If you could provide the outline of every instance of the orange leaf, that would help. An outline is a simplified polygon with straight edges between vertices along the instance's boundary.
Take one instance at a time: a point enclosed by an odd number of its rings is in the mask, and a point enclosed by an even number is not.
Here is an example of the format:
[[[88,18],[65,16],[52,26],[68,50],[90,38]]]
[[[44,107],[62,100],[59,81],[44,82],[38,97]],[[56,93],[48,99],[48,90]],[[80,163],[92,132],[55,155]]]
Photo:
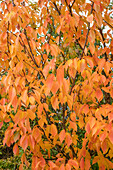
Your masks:
[[[24,150],[25,151],[27,149],[28,145],[28,138],[25,134],[24,136],[22,136],[20,140],[20,144]]]
[[[101,99],[102,101],[103,95],[103,94],[100,88],[97,88],[95,93],[96,97],[100,103]]]
[[[82,59],[78,61],[78,72],[81,72],[81,74],[84,70],[86,66],[86,62],[85,59]]]
[[[101,147],[104,154],[105,152],[106,154],[107,148],[107,143],[105,139],[102,143]]]
[[[62,164],[59,169],[60,170],[65,170],[65,168],[64,164]]]
[[[90,164],[90,159],[86,158],[85,159],[85,169],[89,170],[91,165]]]
[[[55,95],[59,88],[59,85],[57,81],[54,81],[51,89],[52,93]]]
[[[9,98],[11,102],[12,102],[15,96],[16,96],[16,92],[15,88],[11,86],[9,90]]]
[[[68,147],[71,145],[72,141],[72,139],[69,133],[66,133],[66,140],[65,141]]]
[[[77,131],[77,126],[75,122],[69,121],[70,125],[70,127],[76,131]]]
[[[46,82],[46,84],[49,89],[50,91],[51,89],[53,84],[54,76],[55,75],[51,74],[47,77]]]
[[[53,123],[51,126],[51,133],[53,137],[54,135],[54,138],[57,134],[57,129],[55,125]]]
[[[111,89],[110,94],[113,99],[113,89]]]
[[[34,120],[36,116],[34,112],[32,110],[28,109],[27,112],[28,117],[32,120]]]
[[[98,63],[99,71],[102,70],[103,66],[104,68],[105,63],[105,59],[103,58],[101,59],[99,59]]]
[[[112,144],[113,144],[113,130],[112,128],[108,135],[109,138]]]
[[[62,143],[65,137],[65,130],[64,129],[60,132],[59,137],[61,143]]]
[[[33,133],[32,134],[35,140],[38,142],[41,140],[41,135],[39,129],[37,127],[33,129]]]
[[[84,170],[84,158],[82,156],[82,159],[80,161],[80,169],[83,170]]]
[[[59,102],[58,101],[58,97],[57,96],[53,96],[51,99],[51,103],[53,108],[56,110],[58,107]]]
[[[61,86],[63,82],[64,76],[64,69],[61,65],[57,70],[57,74],[56,75],[59,85]]]
[[[35,104],[35,98],[32,96],[29,97],[29,101],[31,104]]]
[[[26,104],[27,100],[27,89],[26,89],[22,92],[21,96],[21,100]]]
[[[17,96],[15,96],[12,102],[12,105],[14,108],[15,113],[18,105],[18,101]]]
[[[95,52],[95,47],[93,42],[90,42],[89,48],[92,54],[92,56]],[[91,63],[91,62],[90,61],[90,63]]]
[[[107,136],[107,132],[106,131],[101,134],[99,139],[102,141],[104,141]]]
[[[13,152],[16,156],[17,154],[18,156],[19,152],[18,144],[16,143],[13,148]]]
[[[89,134],[90,132],[90,126],[88,122],[86,125],[86,129],[85,127],[87,133]]]
[[[68,162],[68,164],[76,168],[78,168],[78,162],[76,160],[70,159]]]
[[[87,21],[91,23],[93,20],[93,14],[92,14],[87,17]]]
[[[66,170],[71,170],[71,164],[70,166],[67,162],[66,166]]]
[[[30,147],[32,147],[34,150],[35,142],[35,141],[32,135],[31,136],[30,134],[28,139]]]
[[[73,111],[70,116],[70,117],[72,121],[76,121],[76,115]]]

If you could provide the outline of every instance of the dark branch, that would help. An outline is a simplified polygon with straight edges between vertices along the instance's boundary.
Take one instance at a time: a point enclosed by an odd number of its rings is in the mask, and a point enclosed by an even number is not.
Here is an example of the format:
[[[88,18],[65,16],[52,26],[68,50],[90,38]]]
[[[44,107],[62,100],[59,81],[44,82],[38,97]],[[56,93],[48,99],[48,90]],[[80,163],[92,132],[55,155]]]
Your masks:
[[[70,15],[73,16],[72,11],[72,6],[70,6],[70,3],[68,6],[67,0],[65,0],[67,6],[69,10]]]
[[[77,74],[79,73],[77,71],[76,74],[73,80],[73,82],[70,90],[69,95],[71,95],[73,87],[74,87]]]
[[[80,57],[80,59],[82,59],[84,52],[87,42],[90,29],[90,22],[88,22],[88,29],[85,42],[84,47],[82,53]],[[90,15],[91,14],[92,14],[94,2],[92,2],[91,9]]]
[[[65,104],[63,104],[63,127],[66,132],[65,121]]]
[[[9,22],[8,20],[8,24],[7,33],[7,41],[8,53],[10,52],[9,47]]]
[[[28,40],[26,29],[24,29],[24,33],[26,37],[29,48],[32,56],[32,59],[35,65],[39,68],[38,64],[37,64],[33,53],[29,42],[29,38]]]
[[[75,2],[75,0],[73,0],[73,2],[71,6],[71,8],[72,8]]]
[[[12,0],[13,7],[16,6],[14,2],[14,0]]]
[[[61,14],[61,13],[57,6],[55,2],[52,3],[54,4],[56,11],[57,11],[60,16]]]
[[[103,33],[102,34],[102,30],[103,29],[99,28],[100,33],[102,37],[103,41],[104,49],[106,47],[105,43],[105,39]],[[105,58],[107,62],[107,55],[105,51]]]
[[[107,21],[103,19],[104,22],[107,23],[113,30],[113,26],[107,22]]]

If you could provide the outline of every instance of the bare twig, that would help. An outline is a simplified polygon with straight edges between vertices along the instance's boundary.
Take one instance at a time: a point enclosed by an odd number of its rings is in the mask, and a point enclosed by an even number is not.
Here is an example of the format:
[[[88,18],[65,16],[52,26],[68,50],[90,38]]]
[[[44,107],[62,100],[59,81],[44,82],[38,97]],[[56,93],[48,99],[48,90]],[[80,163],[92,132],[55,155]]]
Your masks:
[[[113,26],[107,22],[107,21],[103,19],[104,22],[107,23],[113,30]]]
[[[14,0],[12,0],[13,7],[16,6],[14,2]]]
[[[8,53],[10,52],[9,47],[9,22],[8,20],[8,24],[7,33],[7,41]]]
[[[68,6],[67,0],[65,0],[67,6],[69,10],[70,15],[73,16],[72,11],[72,6],[70,6],[70,3]]]
[[[28,40],[26,29],[24,29],[24,33],[26,37],[29,48],[32,56],[32,59],[35,65],[39,68],[38,64],[37,64],[33,53],[29,42],[29,38]]]
[[[84,47],[82,53],[80,57],[80,59],[82,59],[84,52],[87,42],[90,29],[90,22],[88,22],[88,28],[85,42]],[[92,2],[91,9],[90,15],[91,14],[92,14],[94,2]]]
[[[72,8],[75,2],[75,0],[73,0],[73,2],[71,6],[71,8]]]
[[[53,2],[55,8],[59,15],[61,15],[61,13],[57,6],[55,2]]]
[[[102,34],[102,30],[103,29],[99,28],[100,33],[102,37],[103,41],[104,49],[106,47],[105,43],[105,39],[103,33]],[[105,58],[107,62],[107,55],[105,51]]]
[[[63,127],[66,132],[65,121],[65,105],[64,103],[62,107],[63,111]]]
[[[73,80],[73,82],[70,90],[69,95],[71,95],[73,87],[74,87],[77,74],[79,73],[77,71],[76,74]]]

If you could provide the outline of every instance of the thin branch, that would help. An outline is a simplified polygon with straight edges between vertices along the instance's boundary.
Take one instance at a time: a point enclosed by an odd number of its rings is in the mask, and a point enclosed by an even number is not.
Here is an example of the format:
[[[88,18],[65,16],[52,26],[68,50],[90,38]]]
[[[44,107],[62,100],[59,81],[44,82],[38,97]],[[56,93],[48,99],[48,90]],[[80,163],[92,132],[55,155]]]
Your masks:
[[[54,4],[56,11],[57,11],[60,16],[61,14],[61,13],[57,6],[55,2],[52,3]]]
[[[71,8],[72,8],[75,2],[75,0],[73,0],[73,2],[71,6]]]
[[[7,41],[8,53],[10,52],[9,47],[9,22],[8,20],[8,24],[7,33]]]
[[[72,6],[70,6],[70,3],[68,6],[67,0],[65,0],[66,4],[69,9],[70,15],[73,16],[72,11]]]
[[[21,38],[21,41],[19,40],[20,44],[23,46],[26,54],[28,52],[28,54],[32,60],[32,56],[30,54],[26,46],[26,47],[22,38],[20,35],[19,36]],[[25,63],[28,64],[30,67],[32,67],[33,69],[41,73],[41,74],[45,80],[45,76],[43,75],[43,72],[41,70],[38,70],[29,64],[29,63],[27,63],[25,60],[23,60]],[[14,34],[15,33],[9,32],[12,33],[15,36],[17,37],[17,35]],[[37,51],[40,52],[40,51]],[[22,42],[21,41],[22,41]],[[23,44],[22,44],[23,43]],[[26,50],[27,50],[27,51]],[[42,55],[42,54],[41,55]],[[34,62],[34,61],[33,61]]]
[[[72,145],[71,143],[70,148],[72,151],[74,159],[75,158],[77,158],[77,154],[76,154]]]
[[[13,7],[16,6],[14,2],[14,0],[12,0]]]
[[[87,42],[90,29],[90,22],[88,22],[88,29],[85,42],[84,47],[82,53],[80,57],[80,59],[82,59],[84,52]],[[91,14],[92,14],[94,2],[92,2],[91,9],[90,15]]]
[[[28,40],[26,29],[24,29],[24,33],[26,37],[29,48],[32,56],[32,59],[35,65],[39,68],[38,64],[37,64],[33,53],[29,42],[29,38]]]
[[[107,22],[107,21],[103,19],[104,22],[107,23],[113,30],[113,26]]]
[[[74,87],[77,74],[79,73],[77,71],[76,74],[73,80],[73,82],[70,90],[69,95],[71,95],[73,87]]]
[[[103,33],[102,34],[102,30],[103,29],[99,28],[100,33],[102,37],[103,41],[104,49],[106,47],[105,43],[105,39]],[[107,62],[107,55],[105,51],[105,58]]]
[[[63,111],[63,127],[66,132],[65,121],[65,105],[63,103],[63,109],[62,107]]]

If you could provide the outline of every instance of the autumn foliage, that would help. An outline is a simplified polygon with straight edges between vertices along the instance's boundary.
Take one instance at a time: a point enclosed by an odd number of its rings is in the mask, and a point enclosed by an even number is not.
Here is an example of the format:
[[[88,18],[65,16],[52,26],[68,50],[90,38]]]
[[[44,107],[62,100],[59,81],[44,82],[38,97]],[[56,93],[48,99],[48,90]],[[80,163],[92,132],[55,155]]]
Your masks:
[[[96,165],[100,170],[113,169],[113,68],[113,41],[112,37],[113,25],[113,20],[111,15],[112,9],[110,5],[110,0],[91,0],[88,2],[84,0],[40,0],[36,3],[31,3],[26,0],[2,0],[0,4],[0,81],[0,129],[7,122],[7,128],[4,134],[3,144],[9,147],[13,145],[13,153],[18,156],[20,153],[20,149],[24,149],[21,158],[20,170],[25,166],[34,170],[69,170],[73,169],[88,170]],[[31,162],[27,158],[31,155]]]

